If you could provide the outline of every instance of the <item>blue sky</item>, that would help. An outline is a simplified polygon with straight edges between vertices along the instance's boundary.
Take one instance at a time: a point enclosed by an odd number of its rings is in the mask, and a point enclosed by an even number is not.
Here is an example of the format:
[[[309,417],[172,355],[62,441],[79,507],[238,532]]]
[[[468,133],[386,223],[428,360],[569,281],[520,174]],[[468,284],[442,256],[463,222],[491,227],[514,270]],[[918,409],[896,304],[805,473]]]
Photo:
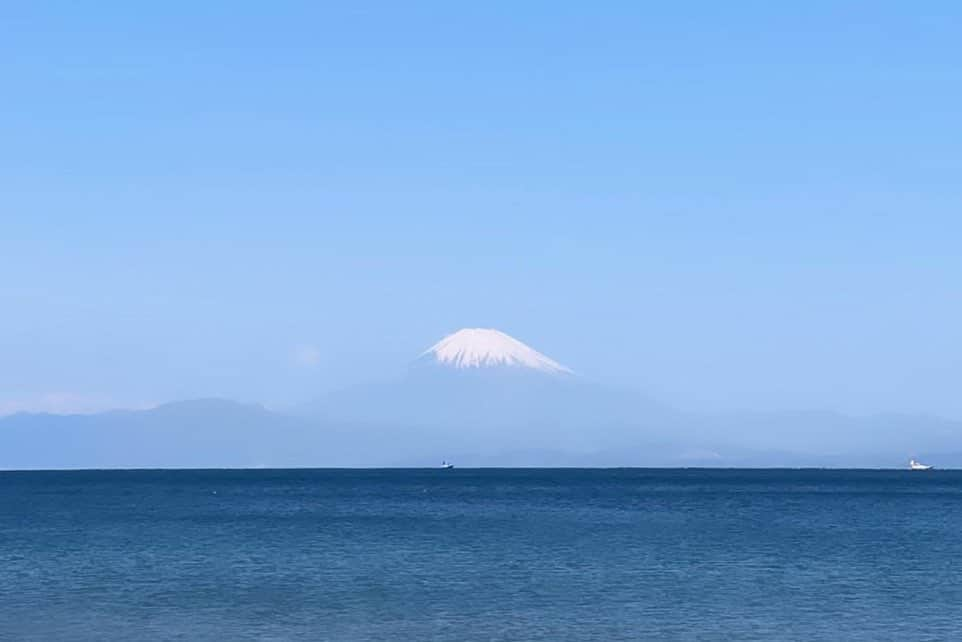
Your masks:
[[[907,411],[962,417],[962,322],[962,134],[957,119],[962,110],[962,9],[954,3],[714,3],[486,3],[468,8],[450,3],[171,3],[146,7],[123,3],[25,3],[0,9],[0,410],[135,405],[196,396],[223,396],[284,406],[359,380],[392,375],[440,336],[464,326],[497,326],[593,379],[631,386],[684,408],[827,408],[859,413]]]

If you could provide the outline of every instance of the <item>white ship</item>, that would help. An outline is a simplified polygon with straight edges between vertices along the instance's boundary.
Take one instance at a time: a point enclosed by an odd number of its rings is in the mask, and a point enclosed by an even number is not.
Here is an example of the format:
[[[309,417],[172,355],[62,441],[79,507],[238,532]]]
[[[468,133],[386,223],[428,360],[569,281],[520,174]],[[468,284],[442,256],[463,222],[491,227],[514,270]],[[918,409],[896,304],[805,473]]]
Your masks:
[[[909,465],[910,470],[917,471],[921,471],[928,470],[932,469],[932,466],[923,464],[911,458]]]
[[[442,461],[441,468],[444,469],[452,469],[454,468],[454,464],[449,462],[444,461],[443,463]]]

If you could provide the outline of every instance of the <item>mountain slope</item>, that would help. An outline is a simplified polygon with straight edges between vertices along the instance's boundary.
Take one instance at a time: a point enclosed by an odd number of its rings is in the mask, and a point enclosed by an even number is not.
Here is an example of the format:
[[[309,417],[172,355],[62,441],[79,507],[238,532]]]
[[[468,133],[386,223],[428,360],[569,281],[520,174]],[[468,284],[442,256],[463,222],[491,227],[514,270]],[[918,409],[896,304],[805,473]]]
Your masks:
[[[323,440],[313,425],[298,419],[269,412],[262,407],[219,400],[197,400],[166,404],[149,410],[128,411],[122,410],[90,415],[18,414],[0,419],[0,468],[76,468],[237,467],[317,465],[323,461]]]

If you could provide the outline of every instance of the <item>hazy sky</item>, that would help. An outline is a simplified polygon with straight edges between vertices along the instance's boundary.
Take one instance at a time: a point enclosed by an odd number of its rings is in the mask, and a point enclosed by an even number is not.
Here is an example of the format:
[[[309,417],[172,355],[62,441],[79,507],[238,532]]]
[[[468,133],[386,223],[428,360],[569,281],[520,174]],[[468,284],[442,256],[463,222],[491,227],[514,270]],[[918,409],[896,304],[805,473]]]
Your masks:
[[[355,381],[393,375],[442,335],[464,326],[498,327],[590,378],[633,386],[685,408],[830,408],[855,412],[920,411],[962,418],[962,43],[962,6],[949,2],[661,3],[455,3],[175,2],[6,3],[0,13],[0,412],[22,408],[83,409],[213,395],[285,405]]]

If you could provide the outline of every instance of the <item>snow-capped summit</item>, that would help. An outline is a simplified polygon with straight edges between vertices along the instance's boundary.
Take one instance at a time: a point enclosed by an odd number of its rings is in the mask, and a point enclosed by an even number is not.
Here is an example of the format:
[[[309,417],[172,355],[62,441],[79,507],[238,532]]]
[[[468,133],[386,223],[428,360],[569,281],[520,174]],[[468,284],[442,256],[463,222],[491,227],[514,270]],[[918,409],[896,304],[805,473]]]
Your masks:
[[[431,358],[439,364],[460,369],[505,366],[525,368],[552,374],[572,374],[571,370],[506,334],[494,329],[466,328],[447,336],[423,353],[421,358]]]

